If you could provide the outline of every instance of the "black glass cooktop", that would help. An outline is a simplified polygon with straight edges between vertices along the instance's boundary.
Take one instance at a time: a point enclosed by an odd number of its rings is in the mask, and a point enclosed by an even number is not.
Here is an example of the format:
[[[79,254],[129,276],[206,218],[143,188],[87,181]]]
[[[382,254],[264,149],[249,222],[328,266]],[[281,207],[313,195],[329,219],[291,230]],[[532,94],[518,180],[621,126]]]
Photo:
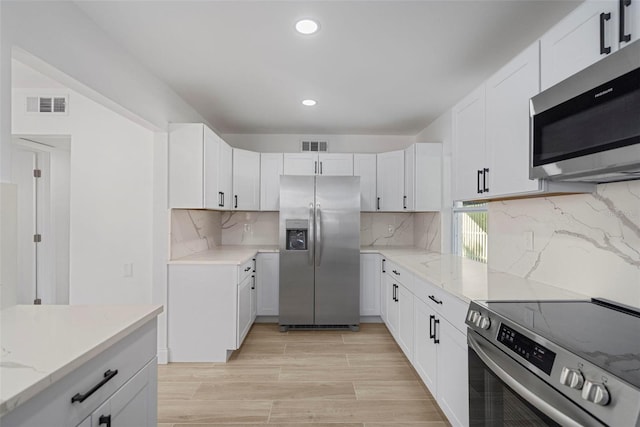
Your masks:
[[[602,301],[587,301],[486,302],[485,305],[491,310],[568,350],[608,372],[640,389],[640,312],[622,307],[613,307]]]

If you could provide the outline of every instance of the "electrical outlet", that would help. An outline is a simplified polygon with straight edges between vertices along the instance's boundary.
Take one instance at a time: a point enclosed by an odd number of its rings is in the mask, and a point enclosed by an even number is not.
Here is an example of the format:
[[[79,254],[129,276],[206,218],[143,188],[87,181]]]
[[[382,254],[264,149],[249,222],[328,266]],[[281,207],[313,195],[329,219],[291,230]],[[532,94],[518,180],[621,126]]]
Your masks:
[[[534,249],[534,236],[532,231],[525,231],[523,234],[524,244],[525,250],[529,251],[533,251]]]
[[[250,232],[251,230],[251,224],[247,223],[245,223],[244,226],[244,232]]]
[[[125,263],[123,267],[123,277],[133,277],[133,263]]]
[[[394,233],[394,226],[390,224],[388,226],[388,232],[390,235]]]

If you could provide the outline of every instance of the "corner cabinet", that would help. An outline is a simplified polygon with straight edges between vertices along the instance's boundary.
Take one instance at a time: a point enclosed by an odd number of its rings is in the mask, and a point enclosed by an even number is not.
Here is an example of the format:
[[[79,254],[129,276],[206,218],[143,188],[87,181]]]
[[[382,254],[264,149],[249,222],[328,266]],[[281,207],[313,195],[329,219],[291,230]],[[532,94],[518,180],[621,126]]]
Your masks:
[[[169,362],[226,362],[232,351],[239,348],[255,319],[256,288],[253,258],[240,265],[178,264],[169,264],[168,336]]]
[[[183,123],[169,125],[169,207],[174,208],[229,210],[232,205],[232,148],[210,129],[202,123]]]
[[[239,149],[233,148],[233,204],[232,208],[235,210],[250,211],[256,211],[260,210],[260,153]]]

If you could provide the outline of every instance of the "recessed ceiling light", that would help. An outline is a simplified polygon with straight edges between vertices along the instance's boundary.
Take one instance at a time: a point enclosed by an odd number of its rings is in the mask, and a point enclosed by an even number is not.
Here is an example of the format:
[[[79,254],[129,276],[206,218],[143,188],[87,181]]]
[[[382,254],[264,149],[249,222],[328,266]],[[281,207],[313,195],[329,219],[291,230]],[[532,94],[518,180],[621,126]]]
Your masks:
[[[312,99],[306,99],[302,101],[302,104],[305,106],[315,106],[317,103],[318,102]]]
[[[309,35],[313,34],[318,31],[319,27],[318,23],[316,21],[309,19],[303,19],[296,22],[295,27],[298,32],[305,35]]]

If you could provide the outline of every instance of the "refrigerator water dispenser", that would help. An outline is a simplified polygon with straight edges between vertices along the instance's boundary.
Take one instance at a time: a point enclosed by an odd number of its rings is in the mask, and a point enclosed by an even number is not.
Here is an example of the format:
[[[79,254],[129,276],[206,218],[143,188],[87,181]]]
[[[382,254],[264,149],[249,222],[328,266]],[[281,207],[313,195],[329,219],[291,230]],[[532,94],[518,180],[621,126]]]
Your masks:
[[[308,249],[308,232],[309,220],[286,220],[286,250],[304,251]]]

